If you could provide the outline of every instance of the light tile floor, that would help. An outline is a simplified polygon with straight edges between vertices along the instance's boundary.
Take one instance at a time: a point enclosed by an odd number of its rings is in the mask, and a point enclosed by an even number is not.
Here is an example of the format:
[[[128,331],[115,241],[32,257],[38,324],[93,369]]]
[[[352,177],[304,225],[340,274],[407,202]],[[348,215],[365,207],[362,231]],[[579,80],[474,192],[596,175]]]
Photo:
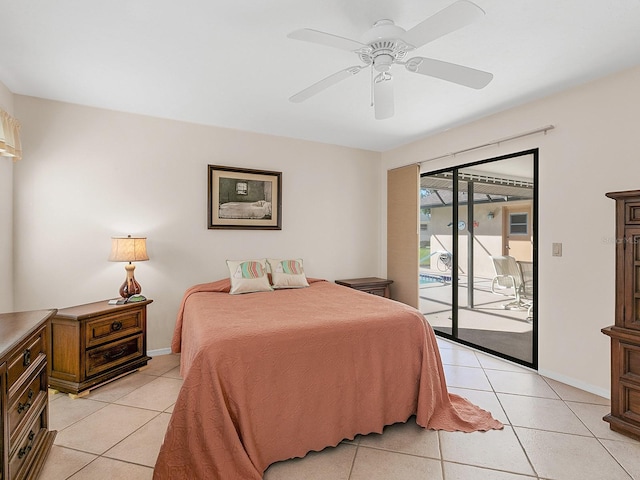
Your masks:
[[[523,480],[532,478],[550,480],[593,480],[640,479],[640,443],[611,431],[601,417],[610,411],[608,400],[538,375],[529,370],[438,338],[450,392],[464,396],[491,413],[505,424],[505,430],[471,433],[429,431],[418,427],[412,418],[406,423],[387,427],[382,435],[370,434],[305,457],[273,464],[264,475],[264,480]],[[179,355],[153,357],[147,368],[94,390],[86,397],[74,400],[61,393],[50,395],[50,427],[59,431],[40,478],[48,480],[68,479],[119,480],[151,479],[154,465],[181,383],[179,372]]]

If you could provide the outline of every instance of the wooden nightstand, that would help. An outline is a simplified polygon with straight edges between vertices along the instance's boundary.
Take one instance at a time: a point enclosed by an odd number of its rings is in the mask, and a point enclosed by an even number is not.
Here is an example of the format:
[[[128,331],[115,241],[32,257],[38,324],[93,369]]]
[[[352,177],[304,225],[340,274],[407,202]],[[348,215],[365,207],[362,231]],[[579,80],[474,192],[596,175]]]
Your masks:
[[[376,277],[366,277],[363,278],[335,280],[335,284],[343,285],[351,288],[387,298],[390,298],[389,286],[394,282],[391,280],[378,278]]]
[[[51,356],[49,382],[51,388],[59,391],[81,396],[100,385],[145,366],[150,358],[146,353],[146,307],[152,300],[110,306],[106,300],[100,302],[60,309],[51,322]]]

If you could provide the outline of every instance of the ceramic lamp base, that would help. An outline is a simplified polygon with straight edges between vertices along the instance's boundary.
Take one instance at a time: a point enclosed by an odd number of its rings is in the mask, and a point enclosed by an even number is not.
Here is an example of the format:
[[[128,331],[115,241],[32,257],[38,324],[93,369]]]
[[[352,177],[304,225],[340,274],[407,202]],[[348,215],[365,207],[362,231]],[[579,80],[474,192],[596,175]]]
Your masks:
[[[124,267],[127,273],[127,276],[124,282],[120,288],[119,293],[122,298],[128,298],[134,295],[140,294],[142,290],[140,284],[135,280],[134,275],[135,265],[130,263]]]

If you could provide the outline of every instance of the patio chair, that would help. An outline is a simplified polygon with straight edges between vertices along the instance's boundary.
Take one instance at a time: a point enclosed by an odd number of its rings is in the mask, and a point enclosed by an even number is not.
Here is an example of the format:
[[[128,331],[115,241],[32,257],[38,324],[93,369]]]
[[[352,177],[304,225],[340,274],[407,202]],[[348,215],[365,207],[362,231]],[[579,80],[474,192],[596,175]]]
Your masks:
[[[531,262],[517,262],[515,258],[511,256],[491,256],[494,265],[495,275],[491,284],[491,292],[497,295],[505,296],[513,298],[513,301],[503,305],[503,308],[517,310],[528,310],[528,315],[527,320],[532,319],[533,279]],[[506,293],[507,289],[510,293]]]
[[[530,321],[533,319],[533,298],[534,294],[533,289],[533,262],[525,261],[517,261],[518,266],[521,274],[522,281],[521,298],[525,304],[529,303],[527,320]]]

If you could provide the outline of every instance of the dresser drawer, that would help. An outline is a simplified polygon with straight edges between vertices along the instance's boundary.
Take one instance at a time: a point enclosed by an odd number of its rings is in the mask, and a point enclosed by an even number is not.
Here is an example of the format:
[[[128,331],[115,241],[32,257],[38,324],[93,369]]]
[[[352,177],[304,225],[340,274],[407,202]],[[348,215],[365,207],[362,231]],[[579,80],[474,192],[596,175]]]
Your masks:
[[[94,348],[86,352],[86,376],[89,377],[110,369],[144,355],[143,350],[143,335],[140,334],[133,337],[128,338],[106,345]]]
[[[618,346],[619,363],[621,368],[619,373],[621,378],[622,379],[636,383],[640,386],[640,346],[629,343],[625,341],[619,341]]]
[[[10,443],[13,444],[16,437],[19,433],[23,424],[33,411],[40,410],[46,404],[48,391],[46,372],[46,363],[43,361],[41,366],[29,379],[23,386],[22,390],[18,392],[16,399],[10,403],[8,410],[8,422],[10,437]]]
[[[123,312],[87,322],[85,330],[86,334],[86,349],[90,348],[94,346],[110,342],[133,334],[140,333],[143,331],[143,309],[130,312]]]
[[[9,459],[9,478],[18,478],[21,468],[26,467],[31,461],[31,457],[39,452],[39,446],[42,442],[44,433],[46,435],[46,428],[45,412],[41,411],[39,415],[34,418],[28,426],[25,432],[11,448]]]
[[[40,356],[46,357],[46,349],[44,331],[41,330],[34,336],[30,338],[25,348],[14,354],[8,361],[8,384],[11,386],[15,384],[22,374],[24,374],[32,364],[40,360]]]
[[[619,386],[620,390],[619,399],[620,403],[619,408],[620,415],[628,422],[640,428],[640,386],[627,382],[621,381]]]
[[[630,201],[625,203],[625,223],[628,225],[640,225],[640,202],[634,202]]]

